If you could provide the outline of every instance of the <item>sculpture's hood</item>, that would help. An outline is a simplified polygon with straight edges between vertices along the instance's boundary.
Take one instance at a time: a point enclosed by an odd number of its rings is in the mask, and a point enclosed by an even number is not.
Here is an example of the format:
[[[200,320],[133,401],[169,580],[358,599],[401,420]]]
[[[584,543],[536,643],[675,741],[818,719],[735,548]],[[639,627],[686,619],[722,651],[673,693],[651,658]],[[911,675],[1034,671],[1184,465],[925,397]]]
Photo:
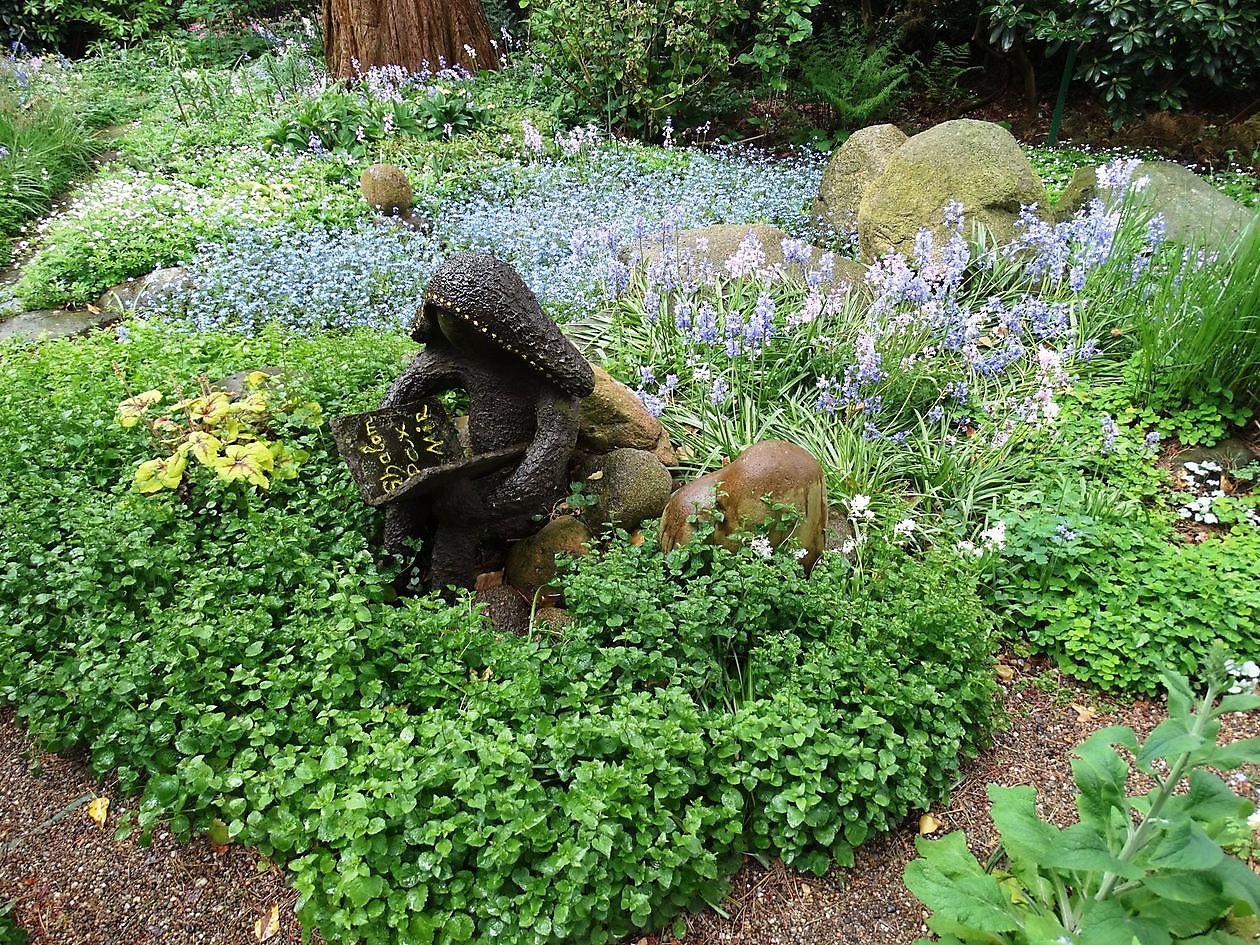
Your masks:
[[[515,357],[570,396],[585,397],[593,391],[594,377],[590,364],[544,312],[532,292],[512,267],[490,255],[466,252],[450,256],[433,275],[426,289],[424,306],[417,316],[412,333],[417,340],[423,340],[436,328],[431,323],[431,308],[458,319],[500,350]]]

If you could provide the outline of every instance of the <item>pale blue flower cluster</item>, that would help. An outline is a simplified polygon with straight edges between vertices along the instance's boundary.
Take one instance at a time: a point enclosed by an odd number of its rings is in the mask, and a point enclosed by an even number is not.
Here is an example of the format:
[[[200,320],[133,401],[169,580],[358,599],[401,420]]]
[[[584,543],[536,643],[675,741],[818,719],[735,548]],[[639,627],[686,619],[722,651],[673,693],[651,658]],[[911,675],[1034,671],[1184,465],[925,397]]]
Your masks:
[[[421,302],[423,289],[439,260],[432,239],[393,221],[380,221],[345,229],[310,228],[298,231],[284,224],[240,231],[225,242],[206,245],[190,265],[194,290],[169,297],[156,315],[183,321],[196,330],[234,330],[250,333],[272,322],[303,332],[365,326],[403,330]]]

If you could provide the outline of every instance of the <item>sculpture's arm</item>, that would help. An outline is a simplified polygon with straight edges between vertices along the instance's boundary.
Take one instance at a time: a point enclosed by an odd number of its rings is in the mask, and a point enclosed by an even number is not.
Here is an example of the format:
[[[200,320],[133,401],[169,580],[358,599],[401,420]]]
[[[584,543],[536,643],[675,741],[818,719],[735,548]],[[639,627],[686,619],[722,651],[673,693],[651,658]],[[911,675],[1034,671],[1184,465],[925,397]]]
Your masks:
[[[399,406],[462,385],[462,372],[457,361],[448,355],[426,349],[419,354],[394,383],[380,404],[382,408]]]
[[[538,398],[535,436],[513,474],[487,497],[487,505],[498,514],[511,515],[529,510],[539,494],[547,492],[549,487],[563,480],[578,434],[579,418],[578,399],[567,396],[549,385],[544,385]]]

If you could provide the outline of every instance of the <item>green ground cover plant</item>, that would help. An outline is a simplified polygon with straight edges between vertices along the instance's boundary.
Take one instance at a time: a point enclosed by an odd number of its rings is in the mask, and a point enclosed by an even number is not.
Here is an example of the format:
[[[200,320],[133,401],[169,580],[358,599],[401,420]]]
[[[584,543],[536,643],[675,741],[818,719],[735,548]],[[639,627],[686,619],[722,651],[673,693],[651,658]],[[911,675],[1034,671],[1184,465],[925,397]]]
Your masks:
[[[125,114],[120,95],[95,80],[90,71],[56,59],[7,56],[0,60],[0,238],[14,236],[26,223],[48,209],[53,197],[87,172],[90,158],[104,146],[97,131]]]
[[[814,872],[850,859],[853,846],[945,793],[961,760],[981,748],[994,719],[991,629],[968,560],[951,554],[912,558],[891,546],[873,560],[874,579],[856,583],[847,559],[833,554],[807,580],[793,556],[702,549],[663,556],[655,542],[614,541],[606,555],[577,563],[564,581],[575,620],[562,634],[501,635],[465,601],[450,606],[429,598],[393,602],[373,551],[376,513],[363,505],[326,432],[290,423],[267,436],[307,455],[294,478],[255,484],[205,475],[146,496],[132,480],[153,449],[139,427],[117,424],[145,406],[144,392],[217,377],[259,363],[280,368],[288,389],[336,414],[378,399],[412,346],[393,333],[363,331],[301,339],[269,331],[253,337],[132,324],[121,342],[111,334],[0,352],[0,453],[3,457],[0,690],[37,737],[52,749],[84,746],[98,771],[116,770],[124,789],[145,792],[132,821],[141,831],[163,822],[182,835],[207,829],[289,863],[302,896],[301,916],[337,941],[600,942],[667,921],[682,908],[717,901],[742,852],[777,855]]]

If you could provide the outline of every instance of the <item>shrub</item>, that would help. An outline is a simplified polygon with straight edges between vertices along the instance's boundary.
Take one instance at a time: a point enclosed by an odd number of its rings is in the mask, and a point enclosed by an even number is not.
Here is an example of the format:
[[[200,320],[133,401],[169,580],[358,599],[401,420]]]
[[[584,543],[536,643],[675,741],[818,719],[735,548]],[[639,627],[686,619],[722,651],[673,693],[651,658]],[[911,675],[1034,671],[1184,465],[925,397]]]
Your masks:
[[[1143,0],[1108,4],[1105,8],[1080,0],[1057,0],[1053,3],[1026,4],[1018,0],[997,0],[983,10],[994,22],[992,41],[1008,49],[1022,36],[1050,44],[1051,51],[1065,43],[1078,44],[1080,51],[1075,74],[1103,95],[1115,123],[1148,110],[1181,108],[1186,98],[1188,79],[1201,79],[1218,88],[1245,87],[1257,68],[1253,37],[1260,24],[1260,9],[1248,0],[1226,0],[1210,5]]]
[[[833,555],[807,579],[793,557],[697,548],[663,557],[655,543],[614,542],[606,557],[584,559],[564,578],[575,620],[561,635],[506,636],[491,629],[465,600],[451,607],[429,597],[388,605],[371,543],[377,515],[360,501],[327,433],[303,433],[295,442],[310,453],[293,480],[273,482],[269,491],[207,477],[185,494],[137,495],[128,484],[147,447],[113,425],[123,377],[134,389],[266,363],[283,369],[292,389],[336,412],[361,408],[379,396],[409,346],[394,336],[367,332],[312,340],[177,333],[134,324],[124,345],[109,336],[0,352],[0,692],[46,745],[87,747],[99,772],[117,767],[124,789],[145,788],[134,822],[237,839],[289,863],[302,896],[300,915],[331,939],[377,942],[495,939],[511,943],[608,942],[720,895],[743,850],[776,853],[814,871],[946,791],[960,760],[983,745],[995,708],[990,629],[970,575],[954,555],[915,560],[890,551],[871,583],[853,583],[846,560]]]
[[[633,0],[629,5],[601,0],[535,0],[529,2],[532,49],[547,69],[553,83],[565,89],[565,111],[585,120],[595,120],[603,127],[655,135],[670,117],[702,108],[705,91],[716,85],[738,62],[756,67],[762,79],[781,89],[791,47],[810,35],[811,25],[808,17],[818,0],[771,0],[757,5],[746,0]],[[740,38],[746,30],[752,41]]]
[[[17,42],[80,53],[92,39],[102,38],[113,41],[134,41],[174,21],[176,4],[171,0],[43,0],[6,0],[0,7],[0,39],[6,47]]]

